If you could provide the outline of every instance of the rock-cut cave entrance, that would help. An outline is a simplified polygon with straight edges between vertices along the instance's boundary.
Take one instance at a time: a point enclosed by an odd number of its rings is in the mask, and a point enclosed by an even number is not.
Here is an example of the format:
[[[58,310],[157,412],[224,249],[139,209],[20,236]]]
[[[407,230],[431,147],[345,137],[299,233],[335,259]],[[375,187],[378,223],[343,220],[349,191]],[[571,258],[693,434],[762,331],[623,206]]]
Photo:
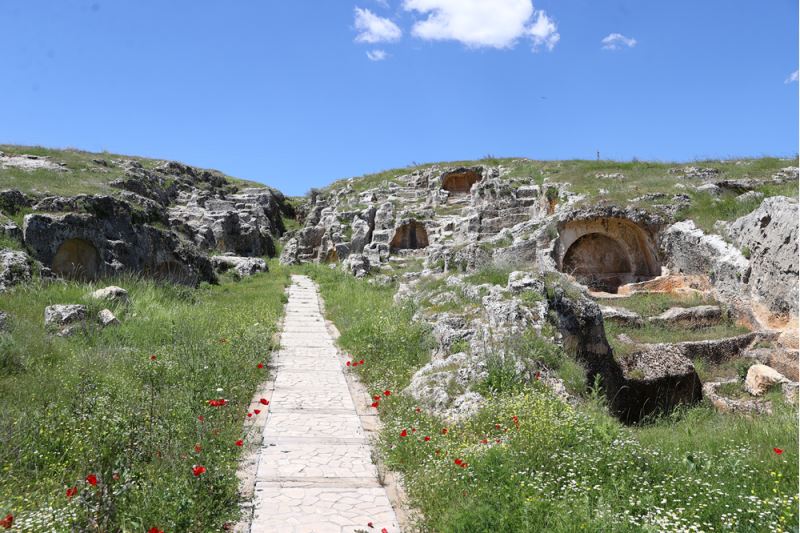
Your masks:
[[[620,285],[630,282],[632,278],[633,272],[630,261],[622,245],[615,240],[605,235],[597,233],[591,233],[581,237],[572,244],[565,255],[563,261],[563,271],[572,275],[581,283],[595,290],[615,293]]]
[[[473,185],[482,179],[481,173],[475,170],[467,169],[460,169],[444,174],[442,178],[442,189],[449,191],[451,193],[468,193]]]
[[[660,275],[661,268],[652,231],[628,219],[612,217],[599,217],[588,219],[567,221],[559,227],[559,240],[556,259],[561,271],[571,275],[580,283],[596,291],[616,293],[621,285],[645,281]]]
[[[52,262],[52,268],[53,272],[61,276],[69,279],[88,280],[93,280],[98,276],[100,264],[100,256],[95,246],[90,242],[86,240],[76,238],[67,240],[62,243],[57,250]]]
[[[415,221],[412,221],[398,226],[390,243],[391,250],[410,249],[419,249],[427,247],[429,243],[427,232],[423,224]]]

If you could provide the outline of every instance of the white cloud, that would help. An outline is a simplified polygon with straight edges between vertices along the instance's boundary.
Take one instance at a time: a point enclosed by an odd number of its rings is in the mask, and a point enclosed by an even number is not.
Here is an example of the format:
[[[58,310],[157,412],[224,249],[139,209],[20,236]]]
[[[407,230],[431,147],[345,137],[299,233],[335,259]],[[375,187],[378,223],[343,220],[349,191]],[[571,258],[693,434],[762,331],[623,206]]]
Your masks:
[[[381,61],[387,59],[388,55],[384,50],[378,49],[370,50],[366,52],[367,57],[372,61]]]
[[[534,47],[545,46],[550,50],[559,39],[555,23],[543,12],[539,12],[533,21],[534,9],[531,0],[404,0],[403,8],[408,11],[415,11],[428,17],[415,22],[411,32],[416,36],[426,40],[454,40],[471,47],[512,48],[520,38],[527,36],[533,41]]]
[[[790,74],[790,75],[785,81],[784,83],[787,84],[795,82],[798,82],[798,74],[799,76],[798,70],[797,70]]]
[[[376,15],[368,9],[363,9],[355,6],[355,27],[359,32],[356,38],[357,42],[371,43],[388,42],[396,41],[400,39],[402,35],[401,29],[392,21],[387,18]]]
[[[602,48],[608,50],[619,50],[625,47],[630,48],[634,47],[637,43],[636,39],[627,37],[619,33],[612,33],[602,39]]]
[[[560,35],[557,31],[557,26],[550,17],[548,17],[544,11],[539,11],[536,16],[534,23],[528,29],[528,33],[533,41],[533,47],[535,51],[542,46],[546,46],[548,50],[552,50],[556,44],[560,39]]]

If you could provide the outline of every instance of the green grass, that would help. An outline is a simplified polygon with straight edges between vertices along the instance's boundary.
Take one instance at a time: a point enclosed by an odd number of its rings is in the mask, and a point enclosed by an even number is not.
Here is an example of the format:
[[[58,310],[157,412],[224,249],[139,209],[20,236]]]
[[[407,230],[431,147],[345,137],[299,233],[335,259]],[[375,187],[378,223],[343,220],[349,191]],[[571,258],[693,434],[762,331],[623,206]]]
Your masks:
[[[623,298],[596,298],[596,301],[601,305],[626,309],[635,312],[645,318],[658,315],[674,307],[690,307],[704,305],[717,305],[717,302],[709,296],[704,296],[698,293],[686,294],[685,295],[670,293],[639,293]]]
[[[473,285],[490,284],[497,285],[505,287],[508,282],[508,277],[512,269],[499,266],[492,265],[481,268],[476,272],[465,277],[464,281]]]
[[[94,286],[77,283],[31,284],[2,295],[0,308],[12,316],[11,332],[0,334],[0,440],[0,515],[15,514],[15,531],[144,531],[154,526],[167,531],[216,531],[238,516],[237,466],[240,449],[233,443],[243,436],[244,411],[266,371],[256,367],[270,352],[288,277],[275,261],[271,272],[238,282],[192,289],[131,278],[108,280],[129,290],[131,303],[110,305],[122,324],[105,330],[90,325],[86,331],[65,339],[46,334],[43,323],[44,307],[56,303],[87,303],[92,317],[103,305],[87,298]],[[225,407],[209,407],[206,400],[223,397],[230,401]],[[204,464],[208,472],[196,478],[191,471],[194,464]],[[101,480],[95,488],[83,480],[92,472]],[[76,486],[79,494],[68,500],[64,491]]]
[[[109,186],[109,182],[123,177],[123,170],[111,165],[107,167],[92,160],[99,159],[110,160],[120,158],[136,160],[146,168],[153,168],[160,164],[163,160],[113,154],[108,152],[95,153],[72,149],[55,149],[39,147],[8,145],[0,145],[0,151],[8,155],[21,155],[26,154],[47,157],[53,162],[64,164],[68,172],[44,169],[29,171],[16,168],[0,168],[0,190],[9,189],[17,189],[25,193],[71,196],[79,194],[110,194],[119,191]],[[231,182],[242,187],[263,187],[263,184],[227,176]]]
[[[414,528],[424,531],[470,532],[521,531],[684,531],[695,525],[702,530],[759,531],[792,531],[797,529],[797,410],[780,404],[773,415],[753,419],[717,414],[705,405],[684,411],[641,428],[625,427],[608,414],[595,392],[585,404],[574,408],[557,399],[538,381],[526,386],[505,380],[475,418],[453,425],[419,410],[412,400],[398,393],[382,400],[379,413],[384,425],[380,438],[380,451],[387,466],[401,472],[412,505],[422,513]],[[303,270],[319,280],[328,315],[341,331],[340,345],[367,362],[355,370],[371,392],[403,389],[412,372],[427,361],[430,345],[425,325],[411,322],[411,309],[394,307],[391,291],[375,288],[326,269],[307,267]],[[785,450],[781,456],[772,452],[773,446]]]

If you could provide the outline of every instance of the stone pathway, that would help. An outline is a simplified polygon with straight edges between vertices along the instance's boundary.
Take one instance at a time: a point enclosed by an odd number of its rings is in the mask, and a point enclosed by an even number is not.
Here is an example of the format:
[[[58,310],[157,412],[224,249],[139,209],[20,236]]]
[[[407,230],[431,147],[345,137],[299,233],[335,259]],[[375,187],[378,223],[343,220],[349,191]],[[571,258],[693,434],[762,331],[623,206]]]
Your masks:
[[[377,470],[371,459],[370,447],[354,404],[337,350],[320,311],[320,301],[314,284],[307,276],[293,276],[281,339],[281,350],[273,356],[274,388],[257,469],[254,513],[250,533],[284,532],[313,533],[368,531],[399,531],[397,520],[384,487],[379,484]]]

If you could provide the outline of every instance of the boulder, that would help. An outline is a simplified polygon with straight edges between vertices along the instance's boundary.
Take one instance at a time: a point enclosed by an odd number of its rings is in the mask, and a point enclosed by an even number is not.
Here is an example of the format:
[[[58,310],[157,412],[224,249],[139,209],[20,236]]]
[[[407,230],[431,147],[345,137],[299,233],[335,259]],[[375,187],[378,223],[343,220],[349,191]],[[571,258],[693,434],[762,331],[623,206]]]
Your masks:
[[[748,370],[744,383],[745,389],[748,393],[754,396],[763,396],[772,386],[790,382],[787,378],[774,369],[765,365],[759,364],[751,366]]]
[[[118,286],[107,286],[107,287],[95,290],[91,295],[92,299],[102,300],[106,300],[124,302],[128,302],[128,291]]]
[[[370,262],[365,256],[353,254],[353,255],[348,256],[344,263],[344,268],[350,273],[357,278],[363,278],[370,272]]]
[[[800,381],[800,360],[798,350],[779,347],[772,347],[770,348],[755,348],[746,351],[743,355],[775,369],[782,374],[793,381]]]
[[[211,260],[214,267],[217,272],[221,273],[233,269],[240,277],[250,276],[256,273],[268,271],[267,263],[262,258],[243,257],[223,255],[221,256],[213,256]]]
[[[702,397],[701,383],[693,364],[675,345],[663,344],[640,345],[633,353],[620,357],[620,364],[626,381],[623,394],[625,405],[624,420],[637,421],[653,413],[668,412],[678,405],[683,404],[689,405],[698,402]]]
[[[108,309],[102,309],[98,314],[98,320],[100,324],[104,327],[115,325],[119,325],[120,323],[119,321],[113,313],[113,312]]]
[[[611,322],[620,325],[634,327],[639,327],[643,325],[643,319],[638,313],[622,308],[601,305],[600,308],[604,321]]]
[[[717,324],[722,317],[722,312],[719,306],[704,305],[687,308],[679,307],[673,307],[659,315],[648,318],[648,322],[659,324],[675,326],[681,325],[696,328]]]
[[[50,330],[57,330],[59,336],[67,336],[83,326],[88,314],[88,310],[85,305],[73,304],[65,305],[52,305],[45,308],[44,317],[45,327]]]
[[[21,251],[17,251],[3,248],[0,252],[0,293],[17,284],[29,281],[31,278],[31,261],[27,254]]]

